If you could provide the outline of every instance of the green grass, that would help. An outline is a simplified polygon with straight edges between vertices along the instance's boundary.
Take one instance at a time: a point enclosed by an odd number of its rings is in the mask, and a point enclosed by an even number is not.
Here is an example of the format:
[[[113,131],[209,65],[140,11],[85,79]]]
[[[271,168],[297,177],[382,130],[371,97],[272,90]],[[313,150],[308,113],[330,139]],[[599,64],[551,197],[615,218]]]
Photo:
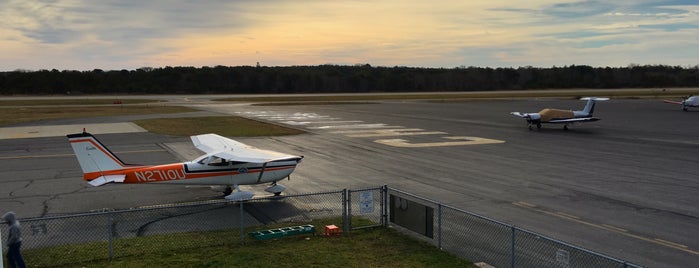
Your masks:
[[[146,99],[121,99],[117,98],[111,99],[98,99],[88,98],[82,99],[78,98],[74,99],[57,98],[55,99],[41,99],[19,100],[0,100],[0,107],[7,106],[48,106],[71,105],[125,105],[149,103],[154,103],[159,102],[158,100]],[[114,103],[118,101],[122,102],[120,104]]]
[[[289,105],[310,104],[326,104],[330,102],[348,103],[354,101],[406,100],[427,100],[450,101],[461,101],[477,99],[516,98],[577,98],[587,96],[593,96],[619,98],[647,98],[670,97],[677,97],[695,94],[699,93],[699,90],[690,88],[685,89],[681,88],[677,89],[587,89],[555,90],[532,90],[510,91],[491,91],[424,93],[368,94],[302,95],[296,96],[292,95],[276,96],[241,97],[216,99],[219,101],[250,102],[269,102]]]
[[[184,107],[157,105],[137,105],[121,106],[111,105],[109,106],[98,106],[80,107],[74,106],[52,107],[28,107],[12,108],[6,107],[0,108],[0,126],[6,126],[20,123],[31,122],[46,120],[72,118],[82,118],[104,116],[133,115],[150,114],[164,114],[175,113],[192,112],[197,110]]]
[[[304,131],[273,124],[265,123],[253,120],[235,116],[215,116],[211,117],[197,117],[185,118],[163,119],[150,119],[133,121],[137,124],[150,132],[161,134],[183,136],[188,136],[209,133],[215,133],[224,136],[246,137],[255,136],[269,136],[292,135],[305,133]]]
[[[348,235],[337,237],[325,237],[321,235],[322,227],[330,221],[313,221],[317,233],[258,241],[246,236],[244,244],[240,243],[239,230],[175,234],[117,239],[114,244],[114,259],[110,261],[108,257],[108,246],[107,242],[60,246],[38,249],[24,250],[23,255],[29,267],[44,267],[48,266],[61,267],[429,267],[472,267],[471,263],[443,251],[425,242],[414,239],[391,228],[380,227],[355,230]],[[268,226],[263,229],[300,225],[289,223],[276,227]]]

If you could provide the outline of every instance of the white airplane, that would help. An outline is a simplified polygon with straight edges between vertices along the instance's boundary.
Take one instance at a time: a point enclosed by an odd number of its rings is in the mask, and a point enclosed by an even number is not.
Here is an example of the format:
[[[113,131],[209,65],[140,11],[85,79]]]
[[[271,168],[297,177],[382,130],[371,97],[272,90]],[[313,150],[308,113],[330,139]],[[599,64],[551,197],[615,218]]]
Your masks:
[[[682,110],[684,111],[688,111],[688,107],[699,107],[699,96],[690,96],[685,99],[681,101],[666,100],[662,100],[666,103],[677,104],[682,105]]]
[[[254,196],[253,192],[240,190],[239,185],[247,185],[267,183],[272,183],[265,191],[278,195],[287,188],[276,182],[289,176],[304,157],[260,149],[214,134],[205,134],[190,137],[194,146],[206,154],[192,161],[151,166],[126,164],[91,134],[83,131],[82,133],[71,134],[67,136],[84,174],[83,179],[93,186],[99,186],[109,183],[148,183],[190,185],[207,185],[216,190],[221,190],[226,194],[225,199],[239,201],[250,199]]]
[[[546,108],[537,113],[529,113],[511,112],[511,114],[526,119],[529,129],[532,130],[535,124],[537,128],[541,128],[541,123],[559,124],[563,124],[563,128],[567,130],[569,124],[601,120],[599,118],[593,117],[593,114],[596,101],[602,101],[609,100],[609,98],[589,97],[584,97],[579,100],[587,100],[587,104],[582,111],[554,109]]]

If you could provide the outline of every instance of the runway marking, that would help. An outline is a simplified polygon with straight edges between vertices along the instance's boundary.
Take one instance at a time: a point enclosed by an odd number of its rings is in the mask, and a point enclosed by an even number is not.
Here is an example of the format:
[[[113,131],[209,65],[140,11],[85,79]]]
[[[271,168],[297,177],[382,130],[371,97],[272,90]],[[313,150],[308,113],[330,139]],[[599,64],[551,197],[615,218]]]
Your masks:
[[[657,238],[650,238],[635,234],[630,233],[629,231],[621,228],[605,224],[597,224],[583,220],[576,216],[568,214],[563,212],[551,211],[539,208],[535,205],[520,201],[518,202],[512,202],[513,205],[535,211],[541,213],[569,220],[589,226],[609,231],[640,240],[671,248],[695,255],[699,255],[699,251],[697,251],[690,249],[685,245]]]
[[[603,226],[607,228],[610,228],[615,230],[619,232],[628,232],[628,230],[614,226],[606,224],[600,224]]]
[[[334,131],[330,133],[339,134],[344,134],[349,137],[375,137],[398,136],[404,136],[423,135],[446,134],[445,132],[435,131],[423,131],[423,129],[415,128],[399,128],[397,129],[387,129],[365,130],[356,130]]]
[[[567,218],[576,219],[580,219],[580,218],[574,215],[568,214],[564,212],[555,212],[559,215]]]
[[[435,147],[452,146],[471,145],[494,144],[500,143],[504,143],[506,141],[475,137],[465,137],[460,136],[456,137],[441,137],[445,139],[456,140],[462,140],[464,141],[441,142],[415,143],[411,143],[406,140],[402,139],[387,139],[375,140],[374,142],[387,145],[398,147],[420,148],[425,147]]]
[[[687,248],[687,246],[685,245],[680,244],[669,241],[663,240],[664,239],[655,238],[655,241],[660,242],[660,243],[675,247]]]
[[[312,124],[339,124],[358,123],[362,123],[363,121],[356,120],[350,121],[295,121],[291,120],[293,121],[282,121],[280,122],[285,124],[292,125],[300,125],[300,126]]]
[[[360,129],[381,128],[393,128],[402,127],[400,126],[390,126],[386,124],[380,123],[376,123],[372,124],[363,124],[341,125],[334,125],[336,126],[330,125],[314,127],[307,127],[310,129],[357,129],[362,128]]]
[[[255,112],[247,111],[249,112],[235,112],[240,115],[256,117],[281,123],[294,126],[303,126],[308,129],[319,130],[331,130],[331,133],[338,134],[342,134],[348,137],[355,138],[396,137],[425,135],[448,135],[448,133],[441,131],[432,131],[416,128],[408,128],[401,126],[393,126],[382,123],[368,123],[358,120],[347,120],[341,121],[341,118],[319,115],[315,113],[302,113],[300,112],[289,115],[276,112],[259,111]],[[438,137],[437,139],[446,139],[451,141],[440,141],[415,143],[402,139],[384,139],[374,140],[375,143],[396,147],[413,148],[454,146],[494,144],[504,143],[506,141],[478,137],[456,136]]]
[[[43,158],[67,157],[75,157],[75,154],[70,153],[72,154],[59,154],[39,155],[17,156],[10,156],[0,157],[0,160],[21,159]],[[163,152],[167,150],[161,149],[151,149],[149,150],[141,150],[129,151],[113,152],[116,154],[121,154],[142,153],[159,152]]]

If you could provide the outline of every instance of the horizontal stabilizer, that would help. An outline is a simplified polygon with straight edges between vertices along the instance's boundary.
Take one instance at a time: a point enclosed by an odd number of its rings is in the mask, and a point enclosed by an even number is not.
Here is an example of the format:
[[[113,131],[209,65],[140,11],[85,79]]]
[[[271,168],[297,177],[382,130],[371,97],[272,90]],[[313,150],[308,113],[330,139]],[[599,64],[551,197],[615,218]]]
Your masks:
[[[125,175],[107,175],[105,176],[101,176],[88,182],[90,185],[95,186],[100,186],[109,183],[113,182],[122,183],[125,179]]]

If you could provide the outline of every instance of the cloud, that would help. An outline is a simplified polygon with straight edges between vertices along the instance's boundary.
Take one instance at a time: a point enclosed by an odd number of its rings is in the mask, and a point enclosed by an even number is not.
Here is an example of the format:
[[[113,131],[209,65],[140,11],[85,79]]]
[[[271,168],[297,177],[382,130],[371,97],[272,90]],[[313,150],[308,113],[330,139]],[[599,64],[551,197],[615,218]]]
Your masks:
[[[0,49],[7,52],[0,56],[0,69],[30,68],[107,69],[172,66],[253,65],[257,62],[265,65],[357,64],[439,67],[471,66],[542,66],[572,64],[584,64],[599,66],[634,63],[696,65],[697,51],[690,45],[696,45],[699,34],[699,5],[690,1],[659,1],[651,0],[623,2],[545,0],[534,2],[498,0],[482,1],[441,1],[438,5],[432,2],[387,0],[377,1],[351,0],[329,1],[314,0],[236,1],[207,0],[201,1],[177,0],[132,1],[42,0],[11,0],[0,4],[0,15],[5,23],[0,26]],[[683,58],[678,51],[669,51],[664,46],[685,52]]]

